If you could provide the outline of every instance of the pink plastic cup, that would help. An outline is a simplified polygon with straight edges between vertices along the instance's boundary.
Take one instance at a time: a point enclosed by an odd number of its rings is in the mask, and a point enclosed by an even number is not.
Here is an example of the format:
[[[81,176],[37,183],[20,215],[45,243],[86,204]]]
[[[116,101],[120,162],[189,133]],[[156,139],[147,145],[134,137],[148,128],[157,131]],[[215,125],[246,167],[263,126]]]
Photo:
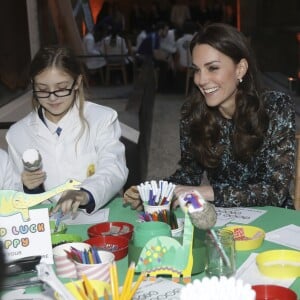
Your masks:
[[[66,243],[53,248],[53,257],[55,265],[56,271],[57,276],[64,278],[77,278],[77,273],[74,261],[71,259],[67,257],[67,253],[64,251],[70,251],[72,247],[76,249],[81,251],[90,249],[91,247],[89,244],[85,243],[81,243],[77,242],[79,243]]]

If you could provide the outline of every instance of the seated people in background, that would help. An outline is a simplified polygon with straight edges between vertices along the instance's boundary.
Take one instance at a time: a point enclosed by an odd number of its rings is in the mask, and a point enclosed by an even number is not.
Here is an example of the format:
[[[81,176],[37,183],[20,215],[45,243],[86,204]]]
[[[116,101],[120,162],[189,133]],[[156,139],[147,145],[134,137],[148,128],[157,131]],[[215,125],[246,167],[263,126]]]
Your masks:
[[[172,25],[176,28],[180,29],[186,21],[191,19],[191,16],[189,6],[187,6],[184,0],[177,0],[172,6],[170,16],[170,20]]]
[[[71,178],[82,182],[80,191],[67,191],[62,194],[59,199],[53,199],[54,202],[58,200],[54,212],[61,208],[63,213],[74,212],[79,208],[91,213],[103,206],[118,193],[125,183],[128,175],[128,170],[126,166],[124,145],[120,141],[121,131],[116,112],[110,108],[86,101],[83,89],[83,76],[80,64],[71,50],[63,47],[50,46],[40,50],[33,59],[30,68],[30,75],[33,91],[33,111],[8,129],[6,137],[8,145],[8,151],[16,171],[24,187],[24,191],[28,193],[37,193],[49,190],[64,183]],[[42,159],[42,169],[32,172],[24,170],[22,162],[22,155],[28,148],[35,148],[40,152]]]
[[[142,25],[140,30],[137,35],[135,45],[133,46],[133,50],[135,53],[139,51],[138,50],[142,42],[146,39],[148,34],[151,33],[151,29],[146,26],[147,25]]]
[[[144,39],[141,41],[139,46],[137,49],[137,53],[142,56],[146,58],[149,58],[155,61],[163,61],[168,62],[169,56],[169,55],[165,50],[161,49],[160,45],[161,39],[166,37],[168,33],[169,27],[167,23],[163,22],[159,22],[156,26],[157,27],[146,30],[146,35],[144,35]]]
[[[99,44],[101,52],[105,54],[107,63],[117,63],[121,61],[123,61],[126,63],[130,62],[126,56],[128,54],[128,50],[127,46],[126,41],[124,38],[119,35],[119,31],[117,27],[113,26],[109,31],[109,33]]]
[[[195,189],[207,200],[212,201],[217,206],[225,207],[244,206],[263,206],[267,205],[283,207],[294,207],[289,192],[289,187],[295,171],[295,114],[293,102],[289,96],[277,91],[262,91],[259,86],[259,74],[247,40],[242,33],[232,26],[224,24],[211,24],[204,27],[197,33],[191,42],[192,66],[194,73],[194,83],[198,89],[189,98],[181,109],[180,138],[181,156],[180,167],[173,175],[165,179],[176,184],[175,193],[177,197],[181,194]],[[124,193],[124,201],[132,204],[133,209],[138,207],[140,199],[134,200],[138,196],[133,186]],[[209,184],[202,184],[202,177],[206,170]]]
[[[165,51],[168,55],[174,55],[176,52],[176,42],[175,33],[175,29],[168,29],[167,33],[163,36],[160,39],[160,49]]]
[[[197,31],[197,26],[194,22],[188,21],[184,23],[183,28],[183,35],[179,38],[176,41],[176,52],[175,67],[177,71],[184,71],[189,67],[191,66],[191,59],[190,48],[189,48],[191,40]]]
[[[83,43],[85,54],[86,55],[90,56],[101,55],[101,53],[99,49],[100,48],[96,46],[94,35],[92,30],[91,32],[87,32],[87,33],[83,38]],[[89,58],[85,58],[85,64],[88,70],[96,72],[106,65],[106,61],[105,61],[104,57],[87,57]]]
[[[165,22],[159,22],[155,28],[146,32],[146,36],[141,43],[137,50],[137,57],[143,60],[152,60],[155,66],[159,69],[159,73],[158,88],[161,91],[165,89],[170,83],[173,74],[174,64],[173,57],[170,53],[165,50],[161,48],[161,40],[167,36],[169,28],[168,24]]]

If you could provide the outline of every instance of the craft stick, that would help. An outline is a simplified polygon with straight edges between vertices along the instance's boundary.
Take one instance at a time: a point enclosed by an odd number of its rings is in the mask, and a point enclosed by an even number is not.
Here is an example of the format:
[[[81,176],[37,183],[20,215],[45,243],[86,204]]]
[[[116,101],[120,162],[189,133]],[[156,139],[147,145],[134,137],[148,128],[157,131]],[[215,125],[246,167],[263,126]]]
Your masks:
[[[213,229],[209,229],[209,231],[215,243],[215,244],[219,250],[220,253],[222,258],[225,263],[225,265],[230,267],[231,265],[231,263],[221,243],[217,235]]]
[[[138,279],[133,287],[133,289],[131,290],[126,298],[126,300],[131,300],[139,287],[141,283],[144,279],[145,275],[144,273],[141,273],[139,277],[138,278]]]
[[[132,282],[134,276],[135,268],[135,263],[133,262],[132,261],[128,269],[124,282],[122,290],[120,297],[120,300],[127,300],[126,297],[126,296],[129,292],[131,288]]]
[[[110,265],[110,278],[111,282],[112,298],[114,300],[119,300],[119,293],[118,288],[119,290],[118,280],[118,276],[117,272],[116,263],[114,260]]]

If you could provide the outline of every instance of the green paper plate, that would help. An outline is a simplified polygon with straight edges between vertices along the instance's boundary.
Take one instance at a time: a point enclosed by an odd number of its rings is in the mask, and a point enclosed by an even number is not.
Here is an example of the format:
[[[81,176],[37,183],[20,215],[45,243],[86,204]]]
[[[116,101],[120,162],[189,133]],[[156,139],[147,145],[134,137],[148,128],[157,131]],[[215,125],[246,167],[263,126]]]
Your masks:
[[[82,242],[82,238],[78,235],[72,234],[63,234],[57,233],[55,234],[51,234],[51,238],[52,244],[53,247],[57,246],[61,244],[73,242]]]

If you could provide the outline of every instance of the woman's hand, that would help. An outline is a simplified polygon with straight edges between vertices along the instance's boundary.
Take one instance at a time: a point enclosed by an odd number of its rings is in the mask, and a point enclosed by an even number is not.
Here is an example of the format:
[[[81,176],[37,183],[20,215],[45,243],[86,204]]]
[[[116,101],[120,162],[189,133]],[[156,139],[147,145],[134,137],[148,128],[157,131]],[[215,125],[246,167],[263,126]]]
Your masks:
[[[190,186],[180,185],[176,185],[174,192],[174,193],[176,200],[172,203],[173,207],[175,207],[179,206],[178,197],[182,194],[193,191],[197,191],[201,194],[204,199],[205,200],[210,201],[214,201],[214,193],[212,188],[210,185],[196,186]]]
[[[138,191],[137,186],[133,186],[131,187],[125,191],[123,198],[123,199],[124,204],[128,204],[132,207],[130,208],[140,211],[144,208],[143,207],[142,202]]]
[[[23,171],[21,175],[22,182],[24,186],[28,189],[33,189],[38,187],[42,184],[43,184],[46,178],[46,172],[40,169],[39,169],[35,171]]]
[[[72,215],[75,215],[79,207],[79,206],[88,204],[89,200],[89,196],[87,192],[86,191],[78,190],[80,191],[74,190],[68,190],[63,193],[52,212],[53,214],[60,210],[61,210],[64,215],[70,212],[71,212]]]

